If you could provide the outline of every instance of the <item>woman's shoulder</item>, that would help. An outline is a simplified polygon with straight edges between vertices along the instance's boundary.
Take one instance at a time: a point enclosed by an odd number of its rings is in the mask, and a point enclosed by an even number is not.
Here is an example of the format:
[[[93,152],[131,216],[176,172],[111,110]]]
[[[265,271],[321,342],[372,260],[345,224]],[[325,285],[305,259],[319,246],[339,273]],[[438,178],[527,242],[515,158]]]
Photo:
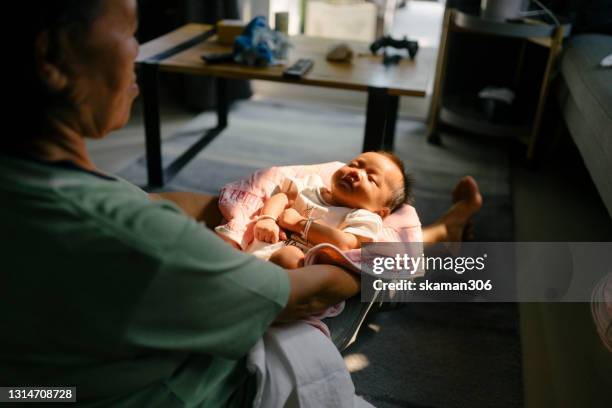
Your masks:
[[[155,255],[162,249],[171,248],[178,240],[188,225],[196,222],[185,216],[173,202],[165,200],[151,200],[146,192],[126,181],[118,179],[116,182],[102,183],[96,189],[91,186],[81,186],[73,191],[64,190],[59,193],[78,218],[82,220],[85,228],[92,228],[105,235],[110,236],[125,245]]]
[[[142,189],[121,178],[100,176],[77,170],[59,168],[31,163],[17,163],[13,162],[8,165],[3,163],[0,168],[7,171],[0,172],[0,196],[6,204],[6,208],[1,217],[4,223],[17,225],[35,217],[36,223],[28,223],[32,234],[58,235],[63,230],[69,229],[74,236],[88,237],[100,242],[114,241],[118,244],[154,254],[162,247],[169,247],[175,242],[190,221],[173,203],[166,201],[152,201]]]

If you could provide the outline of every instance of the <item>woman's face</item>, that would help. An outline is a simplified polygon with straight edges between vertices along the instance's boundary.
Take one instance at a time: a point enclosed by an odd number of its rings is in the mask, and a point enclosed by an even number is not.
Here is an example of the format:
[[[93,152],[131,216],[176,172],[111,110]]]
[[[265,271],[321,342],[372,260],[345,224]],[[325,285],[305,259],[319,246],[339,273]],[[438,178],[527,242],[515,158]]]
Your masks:
[[[136,0],[104,0],[99,14],[82,46],[74,47],[74,51],[68,57],[70,65],[68,79],[71,89],[71,102],[76,105],[84,136],[95,138],[103,137],[109,132],[125,125],[129,118],[132,104],[139,91],[136,83],[135,60],[138,54],[139,46],[134,34],[137,28],[137,9]]]

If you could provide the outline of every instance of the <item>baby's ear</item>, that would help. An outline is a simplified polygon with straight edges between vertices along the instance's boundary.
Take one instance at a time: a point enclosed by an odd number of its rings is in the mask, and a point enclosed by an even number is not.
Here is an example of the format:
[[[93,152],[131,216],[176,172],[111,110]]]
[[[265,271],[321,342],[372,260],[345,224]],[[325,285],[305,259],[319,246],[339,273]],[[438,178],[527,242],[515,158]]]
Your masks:
[[[384,219],[384,218],[390,214],[390,212],[391,212],[389,207],[384,207],[375,212],[380,216],[380,217]]]

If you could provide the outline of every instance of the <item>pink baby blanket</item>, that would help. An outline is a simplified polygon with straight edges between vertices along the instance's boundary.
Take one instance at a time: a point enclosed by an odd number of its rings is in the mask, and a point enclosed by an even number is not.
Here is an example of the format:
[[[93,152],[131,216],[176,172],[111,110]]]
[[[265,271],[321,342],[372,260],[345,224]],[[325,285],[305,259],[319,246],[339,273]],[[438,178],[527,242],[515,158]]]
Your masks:
[[[260,170],[241,180],[226,185],[220,190],[219,209],[227,222],[217,227],[216,232],[236,243],[244,250],[253,240],[253,229],[254,223],[263,205],[264,201],[268,199],[275,189],[286,178],[301,178],[315,174],[319,175],[329,188],[332,174],[344,164],[340,162],[331,162],[322,164],[310,165],[274,167]],[[406,204],[384,219],[384,228],[376,241],[380,242],[422,242],[422,234],[420,220],[414,207]],[[351,259],[358,260],[360,250],[354,250],[347,254]]]

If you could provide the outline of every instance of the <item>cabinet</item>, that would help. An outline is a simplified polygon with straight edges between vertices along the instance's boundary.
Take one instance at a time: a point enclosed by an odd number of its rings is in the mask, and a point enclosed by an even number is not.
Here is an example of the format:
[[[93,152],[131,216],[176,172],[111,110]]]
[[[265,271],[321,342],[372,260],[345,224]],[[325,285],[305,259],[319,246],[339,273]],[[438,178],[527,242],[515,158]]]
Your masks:
[[[472,133],[495,137],[516,139],[526,145],[526,155],[528,159],[534,159],[546,101],[558,56],[562,48],[563,39],[568,36],[571,28],[570,24],[548,24],[538,20],[522,20],[518,22],[509,22],[484,19],[477,15],[449,7],[445,12],[441,40],[439,48],[430,113],[428,121],[428,140],[432,143],[441,143],[440,128],[441,122]],[[449,56],[453,42],[453,35],[469,32],[471,38],[482,36],[497,37],[499,42],[504,46],[508,45],[507,38],[518,43],[512,46],[517,49],[516,58],[511,60],[514,71],[512,77],[505,85],[513,90],[519,86],[526,71],[525,66],[533,67],[527,61],[533,53],[526,52],[529,43],[544,49],[546,54],[540,70],[541,74],[531,87],[534,100],[523,105],[532,107],[528,111],[518,110],[505,121],[493,120],[478,106],[477,89],[452,90],[445,84],[449,67],[458,61],[451,61]],[[473,58],[471,64],[487,67],[491,55],[482,55],[477,59]],[[478,73],[463,72],[466,82]]]

